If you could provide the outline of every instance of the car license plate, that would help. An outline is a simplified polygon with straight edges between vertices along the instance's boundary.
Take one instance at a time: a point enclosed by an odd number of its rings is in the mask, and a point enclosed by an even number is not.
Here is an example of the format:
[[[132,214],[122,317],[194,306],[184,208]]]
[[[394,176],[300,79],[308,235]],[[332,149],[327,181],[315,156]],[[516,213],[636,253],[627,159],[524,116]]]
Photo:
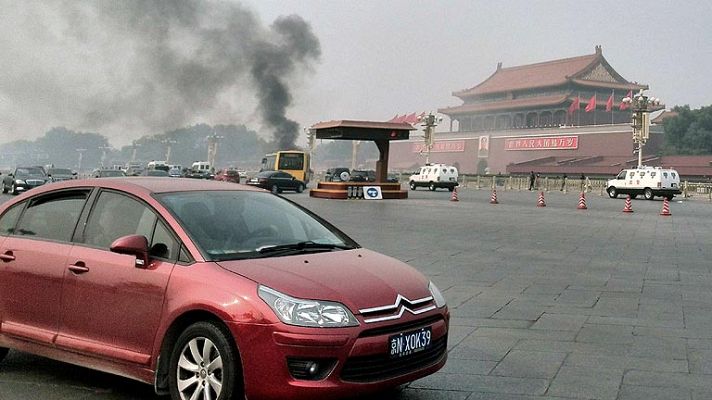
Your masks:
[[[431,345],[432,339],[431,327],[426,327],[418,330],[402,333],[395,335],[389,337],[390,358],[398,358],[416,353],[425,350]]]

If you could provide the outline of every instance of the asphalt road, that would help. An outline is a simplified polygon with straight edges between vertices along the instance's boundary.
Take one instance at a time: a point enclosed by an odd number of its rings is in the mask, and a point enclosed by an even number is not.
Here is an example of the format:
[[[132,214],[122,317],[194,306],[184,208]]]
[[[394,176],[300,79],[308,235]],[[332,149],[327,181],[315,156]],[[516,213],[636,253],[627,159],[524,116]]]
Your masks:
[[[411,199],[398,201],[324,200],[293,194],[284,195],[322,215],[364,246],[403,260],[429,276],[444,292],[452,312],[448,363],[441,372],[413,383],[400,391],[383,394],[382,399],[504,399],[508,400],[561,399],[667,399],[703,400],[712,398],[712,203],[705,201],[672,201],[670,217],[659,216],[663,201],[633,200],[634,214],[623,214],[624,201],[588,194],[586,210],[577,210],[578,194],[546,193],[546,207],[536,207],[536,192],[498,191],[499,205],[489,205],[490,191],[466,189],[460,191],[459,202],[452,202],[448,191],[430,192],[422,189],[411,193]],[[117,377],[12,351],[0,368],[0,399],[154,399],[151,387]]]

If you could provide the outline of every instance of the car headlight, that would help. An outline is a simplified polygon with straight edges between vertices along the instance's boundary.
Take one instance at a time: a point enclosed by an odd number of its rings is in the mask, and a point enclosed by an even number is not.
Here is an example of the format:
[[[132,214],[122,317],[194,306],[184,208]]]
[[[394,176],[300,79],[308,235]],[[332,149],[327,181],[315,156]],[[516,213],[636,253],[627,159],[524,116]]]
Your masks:
[[[432,281],[429,284],[429,290],[437,307],[440,308],[444,307],[446,305],[446,301],[444,297],[437,287],[435,285]]]
[[[344,305],[335,302],[299,299],[283,294],[271,288],[260,285],[258,289],[258,294],[270,307],[281,321],[287,324],[291,325],[307,327],[340,327],[359,326],[358,322],[353,314]]]
[[[15,184],[18,184],[23,185],[27,183],[23,180],[17,179],[16,181],[15,179]]]

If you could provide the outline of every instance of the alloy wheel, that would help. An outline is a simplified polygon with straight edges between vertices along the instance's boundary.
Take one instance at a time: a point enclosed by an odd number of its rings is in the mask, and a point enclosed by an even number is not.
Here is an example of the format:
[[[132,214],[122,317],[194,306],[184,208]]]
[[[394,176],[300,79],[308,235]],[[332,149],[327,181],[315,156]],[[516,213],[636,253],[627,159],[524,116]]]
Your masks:
[[[212,341],[204,337],[197,337],[190,340],[182,349],[176,370],[178,391],[182,400],[213,400],[219,398],[223,384],[223,360],[219,351]]]

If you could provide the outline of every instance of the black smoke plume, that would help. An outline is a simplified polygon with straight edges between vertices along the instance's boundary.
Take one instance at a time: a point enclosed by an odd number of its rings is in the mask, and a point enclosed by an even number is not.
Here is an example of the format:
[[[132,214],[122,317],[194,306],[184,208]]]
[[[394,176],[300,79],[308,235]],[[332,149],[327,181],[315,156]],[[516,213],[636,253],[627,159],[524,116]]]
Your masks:
[[[198,121],[236,123],[234,113],[257,100],[257,110],[266,128],[272,131],[279,149],[293,148],[299,125],[285,116],[292,101],[290,85],[298,75],[311,70],[320,57],[320,45],[309,24],[297,16],[280,17],[270,26],[264,26],[252,11],[234,2],[207,0],[72,0],[22,1],[0,0],[4,16],[0,16],[0,48],[7,49],[0,64],[0,100],[8,101],[12,108],[8,112],[0,106],[0,118],[6,112],[12,116],[6,127],[10,131],[21,128],[22,118],[39,117],[49,126],[59,125],[96,130],[115,136],[117,131],[136,136],[145,132],[168,130]]]

